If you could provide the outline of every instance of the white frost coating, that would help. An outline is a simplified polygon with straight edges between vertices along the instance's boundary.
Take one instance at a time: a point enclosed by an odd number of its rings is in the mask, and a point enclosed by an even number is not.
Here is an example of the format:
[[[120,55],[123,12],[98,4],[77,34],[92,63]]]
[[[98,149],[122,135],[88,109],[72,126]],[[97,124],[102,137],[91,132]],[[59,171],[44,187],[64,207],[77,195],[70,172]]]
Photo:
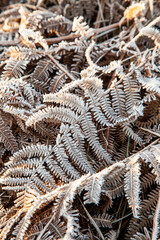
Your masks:
[[[76,32],[74,33],[76,34],[80,34],[81,36],[81,38],[79,39],[84,40],[92,36],[93,34],[93,30],[91,27],[90,29],[86,22],[83,22],[83,17],[81,16],[79,17],[75,17],[73,21],[72,31]]]
[[[63,205],[60,212],[60,216],[61,216],[67,212],[67,207],[69,202],[72,202],[76,193],[77,188],[81,185],[81,183],[87,179],[89,177],[90,173],[89,173],[85,175],[84,175],[78,179],[70,183],[70,186],[65,194],[65,202],[64,200]]]
[[[141,103],[140,105],[133,105],[133,106],[129,111],[130,114],[134,116],[136,117],[134,118],[138,118],[139,116],[143,116],[144,107]]]
[[[152,237],[151,239],[154,240],[160,239],[158,238],[160,231],[160,190],[159,192],[159,196],[156,208],[155,215],[153,220],[153,224]]]
[[[136,219],[137,218],[139,217],[140,201],[140,180],[140,165],[138,161],[139,157],[139,154],[137,154],[128,158],[129,162],[127,164],[127,168],[126,166],[127,171],[125,175],[125,177],[124,181],[125,185],[124,187],[126,198],[127,196],[129,206],[132,208],[133,215]]]

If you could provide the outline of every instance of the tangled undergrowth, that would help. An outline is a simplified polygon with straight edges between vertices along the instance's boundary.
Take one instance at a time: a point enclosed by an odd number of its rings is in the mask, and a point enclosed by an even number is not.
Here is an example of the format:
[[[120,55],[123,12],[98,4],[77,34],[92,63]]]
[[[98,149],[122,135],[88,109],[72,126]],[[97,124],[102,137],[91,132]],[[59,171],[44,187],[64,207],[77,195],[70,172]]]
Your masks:
[[[160,186],[160,44],[160,4],[158,0],[133,1],[75,0],[27,0],[17,1],[1,0],[0,6],[0,156],[0,240],[51,240],[56,239],[97,240],[114,239],[156,240],[160,239]]]

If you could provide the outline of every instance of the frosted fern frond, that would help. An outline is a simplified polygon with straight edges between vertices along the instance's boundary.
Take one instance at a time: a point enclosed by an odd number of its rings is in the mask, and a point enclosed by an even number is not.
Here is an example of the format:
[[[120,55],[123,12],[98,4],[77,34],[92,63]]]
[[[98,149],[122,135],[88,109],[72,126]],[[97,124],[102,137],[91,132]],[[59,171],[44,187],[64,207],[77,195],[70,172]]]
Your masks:
[[[55,119],[59,121],[71,123],[77,120],[77,116],[72,110],[61,107],[62,108],[54,107],[50,107],[52,106],[45,108],[32,115],[26,122],[26,126],[31,126],[35,124],[37,123],[35,122],[39,122],[45,119]]]
[[[7,81],[0,81],[0,102],[6,105],[13,105],[15,106],[16,104],[22,107],[23,105],[28,108],[33,108],[34,105],[39,103],[39,95],[31,85],[23,80],[22,78],[17,78],[19,79],[12,78],[11,80]]]
[[[156,208],[155,213],[155,215],[153,221],[153,226],[152,235],[152,239],[155,240],[159,238],[160,232],[160,221],[159,223],[160,219],[160,191],[159,194]]]
[[[154,169],[152,169],[152,174],[153,172],[156,176],[156,181],[159,185],[160,181],[160,173],[159,166],[160,162],[159,151],[159,144],[151,146],[151,148],[143,152],[142,153],[141,158],[147,163],[149,163],[149,166]]]
[[[87,107],[86,107],[84,102],[83,99],[77,96],[70,93],[65,93],[61,92],[63,93],[53,94],[52,93],[44,95],[44,102],[52,102],[59,103],[63,106],[69,107],[73,110],[79,112],[77,113],[81,113],[86,110],[87,110]]]
[[[17,152],[11,157],[9,162],[7,163],[6,168],[5,174],[1,178],[1,182],[7,186],[4,188],[16,191],[21,191],[21,200],[23,195],[23,199],[27,193],[31,189],[35,190],[39,194],[46,192],[51,191],[51,189],[55,187],[55,183],[52,174],[60,177],[60,176],[66,180],[61,168],[53,158],[52,154],[53,150],[51,146],[47,147],[43,145],[32,145],[22,149]],[[48,169],[45,168],[47,165]]]
[[[82,129],[85,133],[86,138],[94,151],[98,157],[99,156],[101,159],[105,159],[106,163],[110,163],[112,162],[108,153],[103,148],[100,144],[98,140],[98,138],[96,128],[94,124],[92,122],[91,115],[88,113],[82,117],[80,122],[82,126]]]
[[[66,237],[70,236],[71,239],[73,233],[74,236],[74,228],[77,226],[72,222],[77,220],[76,219],[77,213],[72,215],[70,211],[70,206],[71,206],[76,195],[86,187],[86,181],[90,181],[93,182],[92,177],[98,179],[100,176],[101,182],[102,180],[101,187],[103,184],[104,180],[110,173],[115,172],[115,173],[122,170],[125,166],[124,163],[116,163],[110,167],[105,169],[98,173],[97,173],[92,176],[89,175],[91,174],[87,174],[72,182],[68,184],[66,184],[56,188],[56,189],[49,192],[44,195],[38,195],[34,197],[36,198],[33,197],[29,200],[28,204],[30,204],[30,207],[26,209],[19,210],[17,217],[19,219],[23,213],[24,216],[22,217],[18,227],[16,230],[16,233],[18,237],[18,239],[23,239],[24,236],[28,228],[31,223],[31,218],[36,211],[43,206],[47,205],[48,203],[53,201],[55,197],[56,199],[55,210],[54,215],[55,217],[59,217],[64,216],[67,220],[67,227],[65,235]],[[0,236],[3,236],[4,232],[7,228],[8,227],[5,227]],[[34,195],[34,191],[33,193],[32,190],[28,196],[32,196],[30,194]],[[11,222],[6,223],[9,225],[10,223]],[[14,219],[16,216],[15,214]],[[14,224],[13,222],[12,225]]]
[[[23,75],[28,63],[29,63],[29,61],[23,60],[10,59],[7,63],[2,74],[1,79],[4,80],[10,80],[12,78],[19,78]]]
[[[143,145],[143,140],[133,131],[131,126],[128,124],[122,124],[123,132],[124,130],[125,134],[132,138],[135,142],[137,142],[140,146]]]
[[[2,142],[6,148],[8,150],[12,152],[13,153],[17,151],[18,151],[18,145],[14,136],[8,125],[4,122],[4,121],[0,116],[0,142]]]
[[[129,205],[132,209],[133,215],[134,217],[138,217],[139,213],[140,203],[140,196],[139,198],[140,192],[140,166],[138,162],[139,155],[138,154],[133,157],[131,157],[128,159],[127,168],[127,172],[125,176],[125,184],[124,188],[125,190],[126,196],[128,200]]]
[[[73,21],[72,31],[76,32],[75,33],[75,34],[79,34],[81,35],[81,39],[86,39],[93,35],[92,29],[90,28],[89,27],[86,23],[87,22],[83,22],[83,17],[81,16],[79,17],[75,17]]]
[[[69,162],[68,157],[65,150],[64,146],[61,144],[57,143],[54,147],[53,150],[55,154],[57,161],[58,162],[65,173],[66,175],[71,177],[71,179],[75,179],[80,176],[79,174],[71,163]]]
[[[34,71],[31,76],[31,79],[29,81],[30,83],[43,89],[48,88],[48,83],[50,79],[49,78],[49,74],[53,72],[55,70],[55,66],[54,65],[51,61],[51,60],[44,58],[46,59],[40,59],[42,60],[38,61],[37,65]]]
[[[142,28],[140,32],[140,34],[148,37],[154,40],[155,44],[159,49],[160,45],[160,36],[159,29],[158,31],[155,27],[151,27],[147,26],[147,27]]]
[[[23,41],[31,47],[33,48],[35,47],[35,43],[39,43],[47,52],[48,48],[48,45],[44,38],[43,37],[40,31],[36,31],[35,28],[27,28],[27,18],[29,14],[29,12],[23,7],[22,6],[19,10],[19,14],[20,13],[23,20],[20,25],[19,30],[19,32],[22,37]]]
[[[122,163],[116,163],[111,166],[107,168],[106,168],[98,173],[99,174],[94,174],[87,179],[86,182],[85,190],[87,191],[84,196],[84,199],[85,203],[93,203],[98,204],[100,200],[100,195],[103,190],[102,191],[102,187],[105,181],[105,178],[113,178],[123,170],[124,166],[124,164]]]
[[[9,48],[5,50],[5,54],[9,57],[11,58],[9,59],[21,60],[25,60],[29,61],[34,60],[38,60],[38,59],[43,57],[44,56],[44,52],[39,50],[37,52],[36,49],[28,49],[27,47],[23,47],[19,46],[13,47],[12,46],[10,47]]]
[[[141,71],[136,71],[138,81],[142,84],[143,88],[147,89],[147,90],[158,94],[159,96],[160,94],[160,78],[154,76],[154,75],[150,77],[143,77],[141,73],[139,72]]]
[[[160,99],[159,82],[160,64],[159,3],[154,1],[153,15],[151,17],[147,0],[142,2],[110,1],[110,5],[104,1],[64,0],[59,1],[51,0],[25,0],[23,5],[16,0],[8,1],[2,0],[0,4],[0,70],[1,74],[0,89],[0,124],[1,130],[0,141],[0,240],[42,240],[61,239],[66,240],[113,239],[145,239],[158,238],[159,196],[160,170],[159,171],[160,155]],[[100,216],[100,221],[96,221],[95,216]],[[111,217],[108,224],[108,213]],[[7,6],[7,2],[14,3]],[[90,28],[89,24],[95,28]]]

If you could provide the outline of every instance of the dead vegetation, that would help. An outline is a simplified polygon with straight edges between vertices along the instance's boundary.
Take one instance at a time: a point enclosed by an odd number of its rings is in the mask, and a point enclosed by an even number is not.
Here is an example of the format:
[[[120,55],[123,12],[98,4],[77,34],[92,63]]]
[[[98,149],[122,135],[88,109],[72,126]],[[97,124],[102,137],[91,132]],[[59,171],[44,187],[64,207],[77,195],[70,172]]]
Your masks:
[[[112,239],[155,240],[160,238],[159,226],[160,212],[160,117],[160,2],[149,0],[140,1],[68,0],[27,0],[17,1],[1,0],[0,5],[0,153],[0,240],[15,240],[63,240],[98,240]]]

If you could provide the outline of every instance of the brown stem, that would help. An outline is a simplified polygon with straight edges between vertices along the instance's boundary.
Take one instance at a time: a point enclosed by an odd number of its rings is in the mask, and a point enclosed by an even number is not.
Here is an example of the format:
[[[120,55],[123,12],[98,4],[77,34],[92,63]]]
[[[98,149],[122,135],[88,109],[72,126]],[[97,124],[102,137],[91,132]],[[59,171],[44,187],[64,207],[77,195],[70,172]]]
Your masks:
[[[55,58],[51,55],[47,53],[47,55],[56,66],[60,69],[73,81],[75,81],[76,80],[71,73],[68,72]]]
[[[54,43],[57,43],[63,40],[69,40],[80,37],[80,34],[69,34],[71,35],[63,36],[54,38],[50,38],[44,39],[47,41],[48,45],[50,45]],[[104,32],[113,28],[116,28],[121,26],[127,23],[127,20],[124,19],[123,21],[117,23],[111,24],[111,25],[100,28],[94,28],[93,31],[94,35],[96,35],[100,33]]]
[[[97,17],[96,22],[95,28],[99,28],[100,25],[100,23],[101,25],[100,20],[104,20],[103,14],[105,3],[105,2],[106,1],[102,0],[101,1],[100,3],[99,0],[98,1],[99,9]]]
[[[47,38],[45,39],[49,46],[50,45],[51,45],[55,43],[61,42],[61,41],[74,39],[80,37],[80,34],[72,34],[68,35],[59,37],[51,38]],[[94,27],[93,31],[94,35],[96,35],[100,33],[104,32],[113,28],[116,28],[121,26],[127,23],[128,22],[124,19],[123,21],[117,23],[111,24],[111,25],[100,28],[95,29]],[[12,46],[10,45],[14,46],[20,43],[20,40],[12,40],[8,41],[0,41],[0,46]]]
[[[45,39],[48,44],[48,45],[52,45],[53,43],[57,43],[62,41],[74,39],[80,37],[80,34],[70,34],[70,35],[58,37],[53,38],[49,38]]]
[[[119,22],[115,23],[108,26],[103,27],[95,29],[93,29],[94,34],[98,34],[111,29],[114,28],[120,27],[128,22],[127,21],[126,19],[123,19]]]

